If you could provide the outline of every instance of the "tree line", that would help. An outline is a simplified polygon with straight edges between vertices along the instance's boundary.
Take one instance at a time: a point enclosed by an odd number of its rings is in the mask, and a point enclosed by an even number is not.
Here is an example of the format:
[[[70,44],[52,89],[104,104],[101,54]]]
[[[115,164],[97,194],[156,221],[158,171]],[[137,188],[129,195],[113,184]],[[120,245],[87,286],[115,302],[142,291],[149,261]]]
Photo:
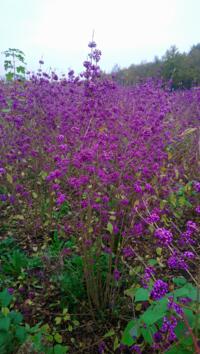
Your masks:
[[[117,64],[112,71],[112,75],[116,81],[124,85],[133,85],[144,80],[148,78],[154,78],[169,82],[172,89],[188,89],[192,87],[200,84],[200,43],[196,44],[198,45],[193,45],[188,53],[180,53],[176,46],[171,46],[161,58],[155,57],[154,61],[145,63],[137,64],[138,65],[132,64],[130,67],[121,69]]]

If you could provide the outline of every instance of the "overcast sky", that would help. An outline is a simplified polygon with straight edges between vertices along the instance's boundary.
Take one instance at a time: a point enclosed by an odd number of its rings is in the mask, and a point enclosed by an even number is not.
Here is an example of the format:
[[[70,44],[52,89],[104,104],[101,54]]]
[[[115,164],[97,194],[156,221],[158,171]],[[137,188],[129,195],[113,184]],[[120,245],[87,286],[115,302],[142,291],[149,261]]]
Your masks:
[[[93,29],[95,32],[95,40],[102,53],[101,68],[107,71],[111,70],[116,63],[123,67],[143,61],[153,60],[155,55],[162,56],[169,47],[174,44],[182,51],[188,51],[192,45],[200,42],[200,0],[70,0],[0,0],[0,52],[9,48],[17,48],[24,51],[29,68],[36,70],[38,66],[38,61],[42,56],[47,68],[51,67],[59,72],[65,72],[71,67],[79,73],[82,69],[82,63],[88,52],[87,44],[91,40]],[[2,75],[3,56],[1,54],[0,58],[1,64],[0,71]]]

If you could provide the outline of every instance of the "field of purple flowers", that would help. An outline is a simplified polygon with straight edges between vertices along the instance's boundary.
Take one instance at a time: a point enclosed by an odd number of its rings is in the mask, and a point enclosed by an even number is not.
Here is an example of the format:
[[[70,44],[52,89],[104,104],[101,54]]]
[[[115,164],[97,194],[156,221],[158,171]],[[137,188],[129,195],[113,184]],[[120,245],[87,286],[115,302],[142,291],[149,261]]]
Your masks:
[[[0,353],[158,353],[179,354],[200,353],[200,241],[199,237],[200,199],[200,87],[182,91],[173,91],[152,79],[133,87],[122,87],[101,74],[98,64],[101,54],[94,43],[90,43],[91,52],[81,75],[77,78],[72,70],[60,79],[55,73],[48,74],[41,69],[24,81],[0,82],[0,299]]]

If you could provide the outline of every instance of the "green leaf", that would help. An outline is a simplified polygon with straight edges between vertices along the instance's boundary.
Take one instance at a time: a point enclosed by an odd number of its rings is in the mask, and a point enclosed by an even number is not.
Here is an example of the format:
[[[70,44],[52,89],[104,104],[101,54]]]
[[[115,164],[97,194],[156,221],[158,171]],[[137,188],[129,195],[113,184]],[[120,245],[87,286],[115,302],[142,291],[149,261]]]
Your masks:
[[[170,295],[175,295],[173,296],[177,298],[180,297],[188,297],[195,301],[197,298],[197,291],[196,287],[195,287],[191,284],[190,283],[186,283],[182,288],[174,290],[175,291],[169,294]]]
[[[25,74],[25,67],[21,66],[18,66],[16,69],[18,74],[19,73]]]
[[[58,325],[62,322],[62,318],[60,317],[56,317],[55,320],[56,325]]]
[[[132,299],[135,295],[135,291],[136,293],[137,288],[133,287],[130,288],[125,290],[124,293],[126,295],[131,297]]]
[[[0,303],[2,307],[7,307],[10,303],[13,297],[13,296],[8,293],[7,289],[5,289],[1,292],[0,293]]]
[[[189,289],[185,286],[181,288],[175,290],[171,293],[168,295],[174,295],[175,298],[180,297],[188,297],[189,295]]]
[[[3,317],[5,318],[1,318],[0,321],[0,331],[8,331],[10,326],[11,321],[9,317]]]
[[[107,231],[111,232],[109,233],[112,234],[113,232],[113,227],[112,223],[108,222],[107,227]]]
[[[4,113],[9,113],[10,112],[10,108],[3,108],[1,111]]]
[[[120,345],[118,338],[119,337],[115,337],[113,348],[114,352],[116,351],[116,350]]]
[[[161,247],[157,247],[156,250],[157,255],[160,256],[161,256],[162,252],[162,248]]]
[[[33,191],[32,194],[33,198],[36,199],[38,198],[38,194],[37,193]]]
[[[144,313],[141,317],[140,317],[142,321],[144,321],[147,326],[155,323],[160,319],[164,317],[167,311],[167,307],[168,301],[166,298],[164,298],[160,300],[155,304],[152,304]]]
[[[169,354],[193,354],[193,350],[192,352],[189,350],[185,349],[181,346],[177,345],[179,346],[175,346],[164,353]]]
[[[0,329],[0,353],[4,354],[8,354],[7,353],[5,350],[6,345],[9,341],[10,343],[11,338],[10,333],[6,331],[1,331]]]
[[[73,328],[71,324],[69,324],[67,328],[69,332],[72,332],[73,330]]]
[[[193,344],[193,340],[191,336],[186,336],[182,339],[184,340],[181,340],[181,344],[184,348],[185,347],[191,346],[192,348]]]
[[[139,334],[139,330],[137,320],[131,320],[127,325],[123,333],[121,342],[125,345],[130,346],[135,343],[135,339]]]
[[[152,266],[157,265],[155,264],[159,264],[158,263],[156,259],[150,259],[149,261],[148,259],[148,264]]]
[[[184,309],[184,313],[188,321],[191,328],[194,328],[195,324],[195,320],[196,316],[194,314],[192,310],[188,309]]]
[[[184,278],[186,277],[181,276],[173,278],[174,285],[175,284],[178,286],[182,286],[186,284],[187,280]]]
[[[169,198],[169,200],[173,207],[176,207],[176,195],[173,193],[172,193]]]
[[[141,328],[141,333],[145,341],[145,343],[151,344],[153,343],[153,339],[152,334],[150,330],[150,328],[146,327],[148,328]]]
[[[6,78],[8,82],[9,81],[13,80],[14,76],[14,74],[10,72],[6,74]]]
[[[184,336],[185,336],[185,334],[187,330],[185,325],[184,322],[180,321],[179,321],[175,329],[175,331],[174,329],[176,335],[179,340]]]
[[[11,184],[13,183],[13,179],[11,175],[8,173],[7,173],[6,177],[8,182]]]
[[[180,196],[178,199],[179,206],[182,207],[185,205],[186,205],[187,200],[186,200],[185,196]]]
[[[66,354],[68,352],[69,348],[67,346],[63,346],[59,344],[56,344],[54,347],[54,354]]]
[[[116,334],[115,333],[114,329],[111,329],[111,330],[107,332],[104,336],[104,338],[107,338],[112,336]]]
[[[58,333],[57,332],[54,336],[55,341],[60,344],[61,342],[62,344],[62,336]]]
[[[79,326],[80,324],[81,323],[77,320],[73,320],[72,323],[73,321],[74,326]]]
[[[147,301],[149,298],[149,290],[142,288],[140,288],[136,290],[135,295],[135,302],[142,301]]]
[[[4,316],[6,317],[9,313],[10,311],[8,307],[2,307],[1,311]]]
[[[11,319],[12,323],[16,325],[16,324],[20,324],[22,322],[23,318],[22,314],[18,312],[14,311],[11,311],[9,315],[10,319]]]
[[[129,272],[130,275],[132,276],[136,276],[136,275],[141,273],[143,270],[142,266],[138,266],[131,268]]]
[[[27,334],[26,329],[23,327],[17,327],[16,332],[16,336],[21,343],[23,343],[25,341]]]

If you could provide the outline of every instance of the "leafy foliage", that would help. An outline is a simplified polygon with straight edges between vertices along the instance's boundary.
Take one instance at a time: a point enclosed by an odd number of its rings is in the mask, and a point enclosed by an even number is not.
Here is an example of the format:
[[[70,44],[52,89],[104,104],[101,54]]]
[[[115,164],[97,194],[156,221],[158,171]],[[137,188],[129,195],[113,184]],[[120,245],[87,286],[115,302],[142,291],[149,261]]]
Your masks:
[[[165,352],[170,353],[174,350],[177,350],[178,354],[185,350],[189,353],[193,353],[195,344],[188,331],[188,326],[190,331],[195,330],[196,323],[198,323],[200,318],[199,310],[194,310],[199,308],[198,289],[191,284],[187,282],[185,278],[181,277],[173,278],[173,282],[177,285],[183,285],[182,287],[178,287],[171,292],[166,294],[162,299],[152,302],[151,297],[151,289],[140,288],[136,289],[133,296],[134,296],[134,302],[142,301],[148,301],[149,303],[148,307],[141,315],[128,323],[123,333],[122,339],[122,343],[130,347],[143,337],[142,348],[146,344],[152,345],[155,339],[154,349],[165,350],[169,347],[171,348]],[[177,320],[174,327],[172,328],[164,326],[164,323],[168,320],[169,322],[173,315],[177,316]],[[167,344],[167,337],[170,331],[174,333],[174,340],[171,339]],[[184,298],[189,299],[189,307],[185,307],[182,301]],[[170,347],[170,346],[176,338],[179,341]],[[166,342],[163,343],[164,336]],[[197,330],[199,334],[200,327]]]
[[[25,64],[26,66],[25,59],[25,54],[21,50],[13,48],[9,48],[9,49],[3,52],[6,58],[4,62],[4,68],[6,72],[6,78],[9,82],[10,81],[18,79],[24,79],[25,77]]]

